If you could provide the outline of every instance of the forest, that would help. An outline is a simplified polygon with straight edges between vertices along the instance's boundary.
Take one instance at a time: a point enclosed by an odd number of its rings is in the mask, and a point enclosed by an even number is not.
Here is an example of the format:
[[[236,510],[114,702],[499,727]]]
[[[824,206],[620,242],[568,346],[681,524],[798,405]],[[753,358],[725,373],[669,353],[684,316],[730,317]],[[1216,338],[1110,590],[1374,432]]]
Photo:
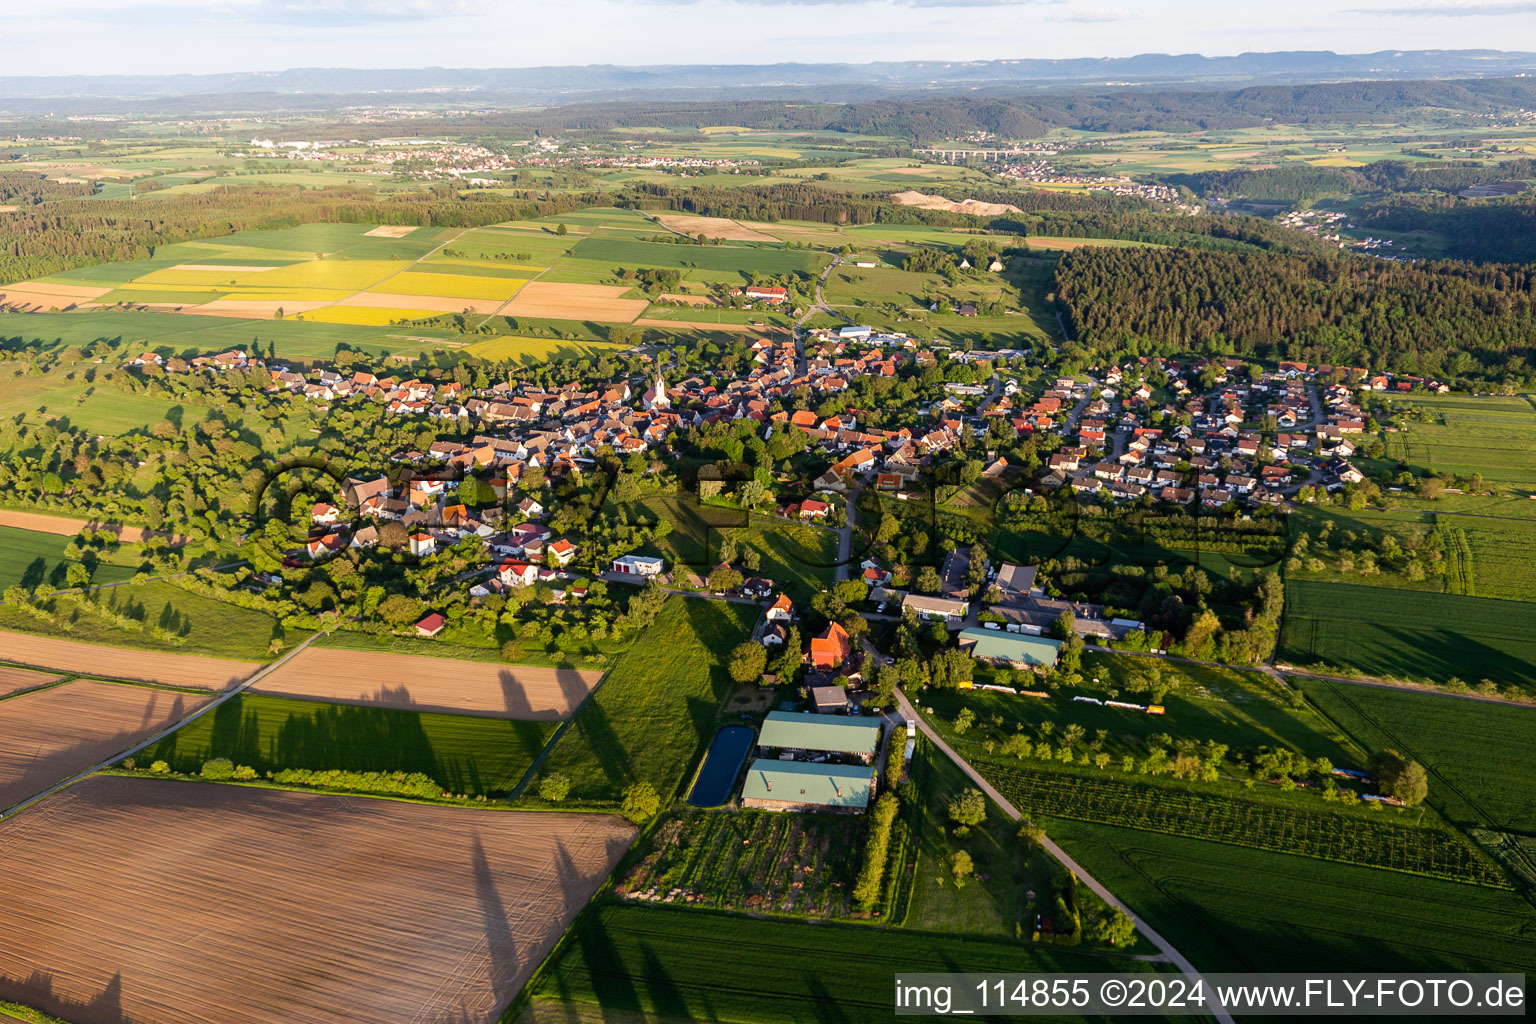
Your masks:
[[[1054,280],[1055,295],[1068,311],[1074,337],[1094,355],[1122,353],[1171,355],[1181,351],[1286,359],[1460,378],[1494,379],[1527,386],[1536,379],[1536,278],[1527,267],[1442,261],[1411,264],[1355,257],[1138,248],[1083,248],[1063,255]]]

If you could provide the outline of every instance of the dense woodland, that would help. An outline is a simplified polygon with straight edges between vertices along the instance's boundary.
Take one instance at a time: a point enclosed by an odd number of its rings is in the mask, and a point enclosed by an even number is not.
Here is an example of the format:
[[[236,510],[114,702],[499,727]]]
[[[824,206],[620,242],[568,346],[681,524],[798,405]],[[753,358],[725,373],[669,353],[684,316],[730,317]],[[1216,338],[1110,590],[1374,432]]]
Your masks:
[[[1450,196],[1396,196],[1363,206],[1358,215],[1362,226],[1372,230],[1397,231],[1430,231],[1445,237],[1446,252],[1455,258],[1477,261],[1536,262],[1536,196],[1529,195],[1505,200],[1468,200]]]
[[[1363,258],[1139,248],[1082,248],[1062,256],[1055,278],[1055,295],[1069,313],[1075,338],[1093,353],[1171,354],[1184,351],[1289,359],[1447,376],[1532,382],[1536,377],[1536,279],[1527,267],[1439,262],[1409,264]]]

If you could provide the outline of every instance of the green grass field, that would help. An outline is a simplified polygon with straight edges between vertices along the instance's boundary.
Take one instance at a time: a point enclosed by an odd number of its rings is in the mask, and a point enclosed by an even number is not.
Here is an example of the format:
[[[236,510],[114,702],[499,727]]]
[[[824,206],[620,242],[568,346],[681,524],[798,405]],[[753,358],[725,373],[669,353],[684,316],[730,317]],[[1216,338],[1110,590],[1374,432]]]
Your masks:
[[[735,538],[740,546],[756,549],[761,559],[759,574],[783,586],[794,601],[803,602],[833,583],[837,554],[837,538],[833,530],[796,524],[761,516],[751,516],[742,510],[701,504],[696,498],[686,494],[647,497],[624,508],[633,523],[639,516],[672,523],[673,533],[640,549],[642,553],[660,555],[682,570],[705,576],[719,561],[720,544],[728,536]]]
[[[1049,818],[1041,824],[1079,862],[1203,971],[1358,971],[1465,970],[1529,972],[1536,969],[1536,932],[1531,925],[1531,906],[1512,892],[1112,826]]]
[[[757,919],[699,910],[607,905],[588,908],[532,982],[530,992],[535,999],[596,1005],[613,1012],[654,1014],[669,1019],[713,1020],[761,1024],[861,1024],[892,1019],[894,977],[902,972],[992,971],[1058,973],[1073,971],[1153,971],[1156,965],[1018,941],[904,931],[875,932],[863,926]]]
[[[980,746],[988,738],[1004,738],[1022,727],[1034,738],[1048,722],[1053,745],[1060,746],[1063,730],[1076,723],[1090,739],[1098,729],[1108,730],[1104,747],[1117,761],[1124,752],[1141,757],[1151,736],[1162,733],[1177,740],[1225,742],[1235,751],[1266,746],[1285,747],[1311,758],[1327,757],[1341,767],[1357,761],[1342,731],[1313,709],[1292,709],[1280,687],[1266,676],[1223,667],[1158,661],[1126,654],[1086,656],[1084,685],[1074,691],[1059,691],[1046,700],[984,691],[923,691],[922,706],[932,708],[947,741],[965,752],[981,754]],[[1145,695],[1128,689],[1127,679],[1156,668],[1170,689],[1163,701],[1165,716],[1074,701],[1070,697],[1079,693],[1105,699],[1109,688],[1119,689],[1121,700],[1146,703]],[[962,736],[954,736],[950,723],[962,707],[969,707],[982,726]],[[1087,757],[1089,747],[1080,741],[1076,753]],[[1003,720],[995,729],[989,724],[995,717]]]
[[[577,260],[600,262],[607,265],[647,268],[682,268],[695,266],[704,269],[773,275],[796,272],[809,273],[823,265],[826,257],[820,254],[799,250],[749,247],[741,245],[696,245],[657,243],[634,240],[600,237],[582,239],[570,253]]]
[[[557,741],[542,769],[543,773],[562,772],[571,777],[571,798],[586,800],[616,800],[631,782],[643,780],[652,783],[665,801],[673,795],[709,737],[718,707],[731,684],[723,666],[727,652],[747,637],[759,610],[755,607],[674,597],[582,706]]]
[[[145,311],[84,311],[71,313],[0,313],[0,341],[14,344],[35,343],[47,348],[88,345],[100,339],[119,343],[122,362],[148,348],[164,355],[190,356],[259,345],[263,352],[274,343],[280,360],[328,360],[341,345],[375,354],[415,353],[428,349],[455,335],[436,330],[318,323],[289,320],[245,320]]]
[[[243,693],[167,737],[144,754],[145,759],[165,759],[175,771],[195,774],[205,759],[224,757],[262,772],[296,769],[423,773],[454,794],[505,796],[517,785],[558,724],[432,713],[395,709],[345,706]]]
[[[1434,415],[1435,422],[1411,422],[1397,432],[1387,434],[1387,457],[1405,461],[1417,471],[1433,470],[1467,477],[1478,472],[1487,480],[1527,486],[1536,485],[1536,409],[1526,397],[1478,397],[1466,395],[1417,395],[1393,402],[1394,406],[1421,409]]]
[[[1536,683],[1536,604],[1353,585],[1291,580],[1286,584],[1286,606],[1277,657],[1292,664],[1334,666],[1376,676],[1446,682],[1454,677],[1473,684],[1485,679],[1528,687]]]
[[[65,557],[64,550],[72,538],[58,535],[0,526],[0,590],[17,583],[30,590],[45,582],[58,588],[66,586],[65,573],[72,562]],[[98,563],[93,573],[91,583],[99,585],[127,580],[135,573],[129,566]]]
[[[26,613],[0,607],[0,628],[50,635],[78,641],[244,660],[264,661],[270,659],[273,640],[281,640],[286,649],[301,641],[309,634],[305,631],[288,629],[265,613],[196,594],[166,582],[151,581],[141,585],[105,588],[78,598],[56,597],[49,602],[54,611],[52,620],[46,622]]]
[[[1311,701],[1369,751],[1391,748],[1424,764],[1430,773],[1429,803],[1463,827],[1483,826],[1536,832],[1536,788],[1532,788],[1532,751],[1536,749],[1536,709],[1402,690],[1307,679],[1298,681]]]

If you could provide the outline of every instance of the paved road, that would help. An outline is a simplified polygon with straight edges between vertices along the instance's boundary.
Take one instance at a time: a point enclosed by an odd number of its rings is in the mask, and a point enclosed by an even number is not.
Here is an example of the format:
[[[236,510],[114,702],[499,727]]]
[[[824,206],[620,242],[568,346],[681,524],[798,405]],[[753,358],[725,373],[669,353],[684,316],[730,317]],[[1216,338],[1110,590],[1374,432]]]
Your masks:
[[[838,552],[834,575],[835,582],[845,581],[850,578],[851,547],[856,523],[857,512],[856,508],[858,499],[862,491],[862,487],[856,487],[847,493],[845,505],[845,525],[836,530],[838,537]]]
[[[255,684],[301,652],[323,633],[317,632],[275,661],[261,668],[235,687],[224,692],[207,704],[135,745],[108,758],[11,806],[0,813],[0,820],[4,820],[99,771],[158,742],[189,723],[207,714]]]
[[[1042,836],[1042,845],[1057,861],[1070,870],[1091,890],[1110,906],[1120,909],[1135,921],[1137,929],[1158,948],[1163,959],[1173,964],[1190,979],[1199,980],[1201,976],[1194,966],[1164,938],[1138,917],[1049,837]],[[1015,821],[1022,819],[1022,813],[1015,807],[947,744],[915,709],[902,691],[896,689],[898,705],[905,716],[916,721],[921,732],[952,761],[991,799]],[[1221,1024],[1233,1024],[1232,1016],[1223,1010],[1214,1008],[1211,1012]]]

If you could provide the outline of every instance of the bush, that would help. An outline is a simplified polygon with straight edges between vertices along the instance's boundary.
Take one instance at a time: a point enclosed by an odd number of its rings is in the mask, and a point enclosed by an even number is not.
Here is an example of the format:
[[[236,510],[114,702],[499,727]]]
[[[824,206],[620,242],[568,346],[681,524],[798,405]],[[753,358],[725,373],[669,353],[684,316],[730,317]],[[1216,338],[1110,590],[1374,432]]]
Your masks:
[[[200,772],[201,777],[211,780],[219,781],[231,779],[235,774],[235,765],[227,758],[214,758],[203,762]]]
[[[860,910],[870,911],[880,896],[888,857],[890,835],[899,807],[899,801],[893,793],[887,792],[876,801],[870,824],[870,830],[864,853],[863,864],[853,892],[854,901]]]
[[[390,773],[329,770],[286,769],[267,776],[279,785],[321,786],[358,792],[398,795],[429,799],[445,796],[440,785],[430,778],[420,773]]]
[[[571,785],[569,777],[562,773],[556,772],[548,775],[541,779],[538,791],[540,798],[550,802],[562,802],[567,798]]]
[[[255,768],[247,765],[241,765],[236,767],[233,774],[233,778],[237,780],[253,780],[257,778],[257,773]]]
[[[170,774],[170,767],[167,761],[163,760],[156,760],[151,764],[149,769],[151,773],[158,774]]]
[[[624,790],[621,812],[625,817],[637,824],[642,824],[656,815],[660,807],[660,798],[653,785],[648,782],[642,781],[633,784]]]

